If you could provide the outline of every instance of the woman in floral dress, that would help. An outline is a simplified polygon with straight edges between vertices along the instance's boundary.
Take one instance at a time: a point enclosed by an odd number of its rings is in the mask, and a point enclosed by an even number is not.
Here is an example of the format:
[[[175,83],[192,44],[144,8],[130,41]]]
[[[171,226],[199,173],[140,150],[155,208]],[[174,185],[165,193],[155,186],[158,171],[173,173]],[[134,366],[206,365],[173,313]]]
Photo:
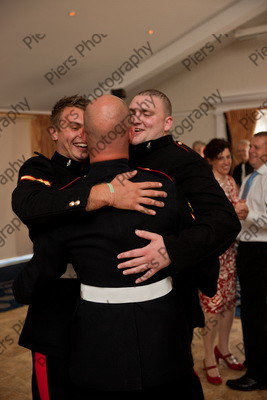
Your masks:
[[[205,327],[203,331],[203,337],[205,356],[203,361],[207,379],[210,383],[217,384],[222,383],[216,361],[223,359],[229,368],[239,370],[244,368],[243,364],[239,363],[229,350],[229,337],[234,317],[235,308],[237,297],[236,283],[237,279],[236,270],[236,252],[237,244],[235,241],[220,257],[220,270],[217,287],[217,292],[214,297],[210,298],[200,292],[200,301],[205,317]],[[211,139],[204,149],[204,155],[211,166],[215,177],[227,196],[234,206],[238,201],[237,187],[235,181],[229,174],[232,163],[232,158],[229,143],[223,139]],[[214,344],[218,333],[218,343],[214,349]]]

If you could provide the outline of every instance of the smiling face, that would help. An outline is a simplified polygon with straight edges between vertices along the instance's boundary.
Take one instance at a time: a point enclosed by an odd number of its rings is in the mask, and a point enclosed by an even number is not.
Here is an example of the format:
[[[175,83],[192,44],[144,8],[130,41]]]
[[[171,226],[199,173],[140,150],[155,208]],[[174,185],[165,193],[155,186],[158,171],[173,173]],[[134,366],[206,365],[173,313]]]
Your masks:
[[[172,125],[172,117],[167,115],[165,107],[163,102],[161,98],[155,96],[145,95],[136,95],[130,104],[130,111],[132,123],[132,127],[130,137],[130,142],[134,145],[145,142],[151,140],[157,139],[167,134],[170,129]]]
[[[212,160],[208,159],[208,161],[212,166],[212,167],[214,174],[220,177],[226,176],[230,171],[232,163],[232,159],[231,154],[228,148],[225,148],[216,158]]]
[[[75,107],[66,107],[63,111],[57,124],[57,125],[51,128],[50,134],[52,138],[56,143],[56,149],[58,153],[68,158],[81,162],[88,158],[87,142],[85,142],[84,131],[84,112],[82,109]]]
[[[256,137],[252,137],[250,144],[249,155],[249,162],[251,166],[255,169],[257,169],[267,162],[267,136],[262,136],[264,137],[258,136],[254,136]]]

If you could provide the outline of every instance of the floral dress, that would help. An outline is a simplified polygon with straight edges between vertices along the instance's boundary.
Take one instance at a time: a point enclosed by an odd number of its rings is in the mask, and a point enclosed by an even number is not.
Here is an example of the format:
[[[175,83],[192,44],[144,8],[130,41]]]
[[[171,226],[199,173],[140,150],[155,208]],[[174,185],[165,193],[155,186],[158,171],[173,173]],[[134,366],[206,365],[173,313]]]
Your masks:
[[[220,269],[217,287],[217,291],[214,297],[211,298],[206,296],[200,292],[199,295],[202,308],[205,313],[221,313],[235,307],[237,299],[237,281],[236,264],[237,242],[235,242],[219,257],[220,265]],[[226,195],[233,205],[237,204],[238,198],[236,184],[233,178],[229,175],[227,175],[227,179],[225,183],[221,183],[218,181]]]

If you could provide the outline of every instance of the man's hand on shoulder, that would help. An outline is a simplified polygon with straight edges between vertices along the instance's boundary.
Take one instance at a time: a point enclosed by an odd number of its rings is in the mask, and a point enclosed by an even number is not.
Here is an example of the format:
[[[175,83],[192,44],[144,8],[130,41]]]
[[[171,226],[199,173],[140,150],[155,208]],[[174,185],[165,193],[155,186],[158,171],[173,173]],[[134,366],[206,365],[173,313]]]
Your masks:
[[[135,249],[121,253],[116,257],[119,259],[128,258],[132,259],[118,264],[118,268],[123,270],[123,275],[135,274],[146,271],[144,275],[143,275],[134,282],[140,283],[152,277],[155,273],[164,268],[168,266],[171,262],[164,244],[163,237],[155,233],[150,232],[142,230],[136,230],[135,234],[140,237],[151,241],[146,247]]]
[[[161,188],[162,184],[159,182],[131,182],[130,179],[136,175],[138,171],[131,171],[116,176],[109,184],[105,183],[93,186],[90,192],[90,195],[87,202],[86,211],[92,211],[100,208],[104,206],[111,206],[115,208],[122,209],[133,210],[152,215],[156,215],[155,211],[148,208],[146,206],[164,207],[164,202],[153,199],[153,197],[166,197],[167,193],[161,190],[154,190]]]

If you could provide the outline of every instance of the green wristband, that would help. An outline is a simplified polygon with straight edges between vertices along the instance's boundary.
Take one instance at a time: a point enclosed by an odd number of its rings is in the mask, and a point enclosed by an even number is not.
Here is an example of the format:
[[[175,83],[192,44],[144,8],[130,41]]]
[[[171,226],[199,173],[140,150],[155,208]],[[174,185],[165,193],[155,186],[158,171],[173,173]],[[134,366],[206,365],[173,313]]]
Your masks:
[[[107,183],[108,186],[110,190],[110,193],[115,193],[115,191],[113,185],[111,183]]]

